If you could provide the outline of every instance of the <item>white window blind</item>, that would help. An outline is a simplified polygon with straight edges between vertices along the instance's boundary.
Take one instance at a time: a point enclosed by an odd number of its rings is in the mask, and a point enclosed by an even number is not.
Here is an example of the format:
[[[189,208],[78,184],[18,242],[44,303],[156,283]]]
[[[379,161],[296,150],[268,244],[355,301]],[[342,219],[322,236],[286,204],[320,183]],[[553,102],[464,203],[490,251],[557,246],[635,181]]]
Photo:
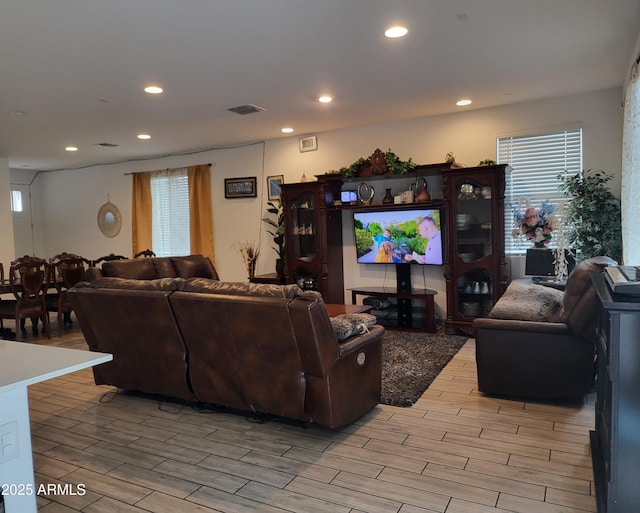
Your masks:
[[[540,207],[542,201],[548,200],[556,206],[559,220],[561,223],[561,204],[567,199],[559,189],[558,175],[566,174],[573,175],[582,170],[582,129],[575,129],[546,134],[498,138],[498,163],[510,164],[511,172],[507,174],[505,197],[505,254],[524,253],[531,243],[526,241],[522,237],[514,238],[511,233],[514,227],[513,207],[522,213],[527,206]],[[550,246],[554,246],[554,238]]]
[[[157,256],[177,256],[190,254],[190,229],[189,198],[187,168],[182,168],[156,172],[151,179],[152,211],[152,249]]]

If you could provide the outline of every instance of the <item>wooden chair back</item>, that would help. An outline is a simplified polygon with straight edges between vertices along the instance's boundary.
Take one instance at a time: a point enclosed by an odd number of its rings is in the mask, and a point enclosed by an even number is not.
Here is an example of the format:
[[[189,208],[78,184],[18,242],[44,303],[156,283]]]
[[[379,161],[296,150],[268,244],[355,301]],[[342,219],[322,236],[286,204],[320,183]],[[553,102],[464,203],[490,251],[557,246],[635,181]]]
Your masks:
[[[141,258],[139,257],[148,258],[154,257],[157,255],[150,249],[146,249],[135,254],[133,258]]]
[[[2,307],[2,317],[12,318],[16,319],[16,334],[19,339],[22,331],[20,327],[20,321],[24,327],[24,319],[29,318],[33,320],[37,318],[41,320],[48,337],[50,336],[46,304],[46,295],[49,284],[50,270],[49,263],[45,260],[37,257],[25,256],[12,262],[9,271],[10,288],[16,303],[11,307],[11,311]]]
[[[104,256],[101,257],[91,262],[91,266],[95,267],[99,264],[105,261],[120,260],[124,260],[128,259],[128,257],[111,253],[111,254]]]

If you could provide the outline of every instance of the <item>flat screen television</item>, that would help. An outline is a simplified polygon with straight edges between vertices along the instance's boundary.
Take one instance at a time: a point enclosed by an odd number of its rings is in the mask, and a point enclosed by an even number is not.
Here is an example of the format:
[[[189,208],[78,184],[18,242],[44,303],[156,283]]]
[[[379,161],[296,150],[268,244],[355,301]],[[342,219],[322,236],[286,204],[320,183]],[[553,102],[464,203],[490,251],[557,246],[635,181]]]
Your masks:
[[[443,265],[443,243],[441,234],[442,222],[442,213],[439,208],[401,207],[361,211],[354,211],[354,230],[357,258],[357,262],[361,264],[408,264],[412,263],[428,265]]]

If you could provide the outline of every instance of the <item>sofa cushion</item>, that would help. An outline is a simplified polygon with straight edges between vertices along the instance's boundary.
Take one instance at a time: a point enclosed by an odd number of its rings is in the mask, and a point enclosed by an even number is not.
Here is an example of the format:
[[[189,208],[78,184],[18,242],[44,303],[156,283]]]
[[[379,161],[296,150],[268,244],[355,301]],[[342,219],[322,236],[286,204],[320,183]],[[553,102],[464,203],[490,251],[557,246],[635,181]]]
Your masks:
[[[140,259],[134,259],[107,261],[102,264],[102,272],[104,277],[115,277],[131,279],[139,279],[146,280],[158,278],[152,258],[142,258]]]
[[[155,269],[157,278],[173,278],[178,276],[175,270],[170,257],[156,257],[152,259]]]
[[[201,255],[188,255],[190,256],[176,257],[171,257],[170,259],[177,277],[178,276],[185,279],[195,277],[208,278],[218,280],[219,277],[210,259]]]
[[[188,278],[183,291],[188,292],[194,292],[210,294],[237,295],[285,298],[294,298],[298,294],[300,290],[298,286],[294,284],[288,285],[262,284],[239,282],[222,282],[214,279],[200,278]]]
[[[185,281],[181,278],[165,278],[146,280],[148,279],[132,279],[113,277],[98,278],[91,282],[82,282],[81,287],[115,289],[171,291],[181,290],[185,286]]]
[[[364,333],[376,323],[376,317],[370,314],[364,313],[356,313],[354,314],[343,314],[330,318],[331,324],[336,336],[337,341],[340,342],[352,336]]]
[[[528,321],[551,322],[557,321],[562,305],[564,293],[559,290],[530,282],[525,280],[514,280],[509,285],[506,291],[494,306],[489,314],[490,318]]]

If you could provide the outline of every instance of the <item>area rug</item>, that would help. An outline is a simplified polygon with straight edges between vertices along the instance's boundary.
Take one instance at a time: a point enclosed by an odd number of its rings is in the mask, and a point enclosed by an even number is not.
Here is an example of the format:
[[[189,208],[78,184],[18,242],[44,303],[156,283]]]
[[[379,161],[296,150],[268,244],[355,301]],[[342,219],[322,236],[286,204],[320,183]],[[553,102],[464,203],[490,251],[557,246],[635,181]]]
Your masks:
[[[462,336],[402,331],[387,330],[383,336],[382,345],[383,349],[382,358],[382,392],[381,403],[394,406],[408,407],[413,405],[451,359],[461,349],[468,337]]]

